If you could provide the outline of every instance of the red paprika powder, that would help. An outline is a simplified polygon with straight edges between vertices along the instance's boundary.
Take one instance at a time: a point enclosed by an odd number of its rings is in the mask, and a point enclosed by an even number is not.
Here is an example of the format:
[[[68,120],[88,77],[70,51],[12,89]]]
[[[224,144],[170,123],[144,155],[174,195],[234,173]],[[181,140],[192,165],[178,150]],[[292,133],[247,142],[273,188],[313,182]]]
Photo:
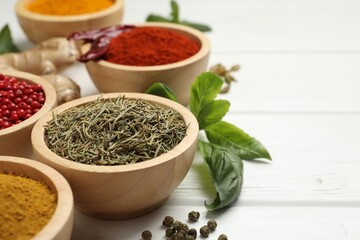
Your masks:
[[[110,43],[109,48],[104,59],[112,63],[135,66],[151,66],[167,64],[177,62],[188,58],[197,53],[200,49],[200,45],[194,40],[180,33],[166,29],[157,27],[136,27],[121,34],[115,38],[112,39]]]

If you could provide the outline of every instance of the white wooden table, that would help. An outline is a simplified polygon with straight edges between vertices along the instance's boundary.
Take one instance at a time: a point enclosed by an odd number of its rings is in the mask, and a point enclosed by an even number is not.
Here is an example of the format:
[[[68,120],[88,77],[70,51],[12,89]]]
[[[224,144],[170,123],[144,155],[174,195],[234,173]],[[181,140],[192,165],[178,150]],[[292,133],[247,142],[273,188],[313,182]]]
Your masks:
[[[122,239],[139,240],[143,229],[152,230],[155,239],[165,239],[161,222],[165,215],[171,215],[184,222],[190,210],[199,210],[202,219],[191,227],[199,228],[209,218],[217,219],[219,227],[208,239],[216,239],[220,233],[226,233],[231,240],[292,239],[320,240],[360,239],[360,42],[360,1],[356,0],[223,0],[185,0],[180,1],[181,15],[185,19],[207,23],[213,27],[213,32],[207,34],[212,42],[210,65],[220,62],[228,66],[239,62],[242,70],[234,75],[239,81],[233,85],[230,93],[221,97],[230,100],[232,106],[226,120],[233,123],[262,142],[268,149],[273,159],[273,163],[245,162],[244,184],[241,196],[237,203],[227,210],[209,214],[204,207],[204,200],[212,201],[215,194],[201,159],[197,155],[193,166],[183,182],[171,196],[165,205],[149,215],[128,221],[104,221],[91,218],[76,212],[73,240],[105,240]],[[165,15],[170,11],[168,1],[128,0],[126,4],[124,23],[142,22],[149,13],[161,13]],[[23,50],[31,46],[17,23],[13,8],[15,0],[2,0],[0,10],[0,26],[9,22],[16,42]],[[78,64],[63,72],[77,81],[81,86],[83,96],[98,93],[82,65]]]

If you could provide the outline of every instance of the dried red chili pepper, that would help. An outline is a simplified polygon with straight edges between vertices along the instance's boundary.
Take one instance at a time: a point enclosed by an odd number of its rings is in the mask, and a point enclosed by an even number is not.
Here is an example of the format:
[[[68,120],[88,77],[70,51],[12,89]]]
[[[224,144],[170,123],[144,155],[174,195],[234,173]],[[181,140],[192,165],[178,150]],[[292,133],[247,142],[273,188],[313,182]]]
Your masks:
[[[79,57],[77,60],[81,62],[87,62],[91,60],[94,60],[102,58],[106,53],[108,50],[111,39],[111,38],[104,36],[102,37],[97,39],[92,42],[89,51]]]
[[[85,31],[79,32],[75,32],[69,35],[68,38],[70,40],[83,40],[86,42],[91,42],[91,46],[89,51],[79,57],[77,61],[85,62],[102,58],[106,53],[108,49],[111,39],[130,29],[136,27],[132,25],[117,25],[100,29]]]
[[[124,31],[136,27],[133,25],[114,25],[116,26],[107,27],[99,29],[84,31],[75,32],[70,34],[67,39],[70,40],[78,40],[93,41],[100,38],[104,36],[115,37],[117,36]]]

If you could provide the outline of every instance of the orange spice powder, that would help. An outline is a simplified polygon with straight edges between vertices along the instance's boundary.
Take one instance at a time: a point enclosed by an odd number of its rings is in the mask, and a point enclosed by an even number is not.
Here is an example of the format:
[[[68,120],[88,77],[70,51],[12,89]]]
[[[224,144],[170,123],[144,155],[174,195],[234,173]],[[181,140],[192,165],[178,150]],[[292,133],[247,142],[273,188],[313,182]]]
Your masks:
[[[31,3],[27,7],[30,11],[46,15],[59,15],[63,16],[83,14],[96,12],[107,8],[111,6],[114,2],[114,0],[36,0]]]
[[[36,235],[48,222],[54,213],[56,206],[56,195],[49,190],[47,186],[35,180],[24,177],[3,173],[0,172],[0,239],[13,240],[23,239],[22,240],[30,239]]]

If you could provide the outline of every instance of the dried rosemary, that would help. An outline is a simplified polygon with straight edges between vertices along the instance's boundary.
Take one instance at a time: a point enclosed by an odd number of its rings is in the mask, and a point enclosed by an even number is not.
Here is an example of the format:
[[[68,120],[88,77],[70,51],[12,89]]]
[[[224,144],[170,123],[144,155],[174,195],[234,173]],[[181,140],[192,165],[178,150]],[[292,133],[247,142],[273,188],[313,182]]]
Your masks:
[[[140,162],[154,158],[167,152],[179,144],[186,134],[187,126],[180,114],[174,110],[162,105],[140,99],[125,98],[125,96],[120,96],[116,98],[106,99],[100,98],[94,101],[75,107],[69,109],[57,115],[53,114],[53,119],[46,123],[44,137],[48,148],[58,155],[66,159],[81,163],[93,165],[122,165]]]

